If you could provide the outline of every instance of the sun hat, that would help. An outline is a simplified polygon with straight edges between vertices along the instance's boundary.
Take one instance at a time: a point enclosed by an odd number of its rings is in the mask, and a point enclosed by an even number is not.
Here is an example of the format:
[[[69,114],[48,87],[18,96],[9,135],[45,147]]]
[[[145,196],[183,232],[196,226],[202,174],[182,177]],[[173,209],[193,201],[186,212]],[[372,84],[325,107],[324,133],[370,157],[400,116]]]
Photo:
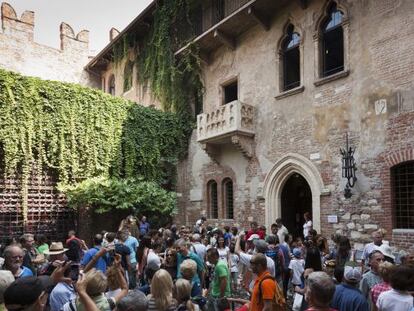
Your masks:
[[[260,239],[260,236],[257,234],[252,234],[248,239],[248,241],[252,241],[256,239]]]
[[[387,244],[382,244],[379,248],[379,252],[380,250],[382,254],[387,257],[392,258],[390,259],[395,260],[395,256],[392,254],[392,250],[390,246]]]
[[[353,262],[346,262],[344,268],[344,278],[348,281],[356,283],[360,281],[362,277],[362,275],[360,267],[357,267],[355,263]]]
[[[57,255],[65,252],[69,249],[63,247],[63,246],[62,242],[52,242],[48,250],[46,250],[43,252],[47,255]]]

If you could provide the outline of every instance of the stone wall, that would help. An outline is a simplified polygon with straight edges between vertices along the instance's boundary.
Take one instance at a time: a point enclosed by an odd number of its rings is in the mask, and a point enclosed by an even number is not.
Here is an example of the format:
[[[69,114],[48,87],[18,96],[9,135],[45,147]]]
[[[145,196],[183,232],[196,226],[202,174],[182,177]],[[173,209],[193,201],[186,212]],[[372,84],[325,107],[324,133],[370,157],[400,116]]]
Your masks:
[[[83,69],[89,60],[89,32],[85,30],[80,31],[76,36],[70,25],[61,22],[60,29],[60,50],[39,44],[34,41],[35,13],[31,11],[25,11],[19,18],[12,6],[4,2],[1,5],[1,16],[2,28],[0,32],[0,67],[9,70],[14,71],[29,76],[34,76],[45,79],[77,83],[87,86],[94,87],[100,87],[100,78],[90,74]]]
[[[412,53],[414,46],[414,6],[412,1],[366,0],[338,0],[346,20],[345,73],[326,81],[319,79],[316,31],[328,1],[312,1],[307,9],[302,9],[297,1],[288,5],[274,17],[269,32],[258,26],[251,29],[237,39],[237,48],[233,51],[224,46],[211,55],[211,62],[203,68],[205,85],[204,111],[211,111],[221,105],[221,83],[233,77],[238,77],[240,101],[257,108],[253,158],[246,158],[231,144],[222,146],[214,159],[210,158],[197,142],[195,133],[191,141],[188,158],[180,168],[179,186],[181,211],[179,220],[192,223],[202,214],[207,216],[206,184],[211,176],[234,175],[235,220],[208,220],[212,224],[229,223],[245,226],[252,220],[268,224],[274,221],[269,215],[280,216],[280,202],[267,200],[272,197],[269,176],[281,158],[291,155],[290,164],[280,168],[280,174],[288,176],[294,171],[304,175],[313,190],[313,213],[317,229],[327,236],[336,232],[348,235],[359,247],[370,239],[370,233],[379,228],[385,228],[393,246],[413,249],[414,230],[395,229],[390,182],[390,168],[403,161],[413,160],[414,130],[414,57]],[[279,92],[281,66],[278,53],[284,27],[289,21],[301,35],[301,65],[302,75],[301,88],[293,94],[283,94]],[[350,199],[344,199],[343,190],[346,182],[341,176],[341,159],[339,148],[344,147],[346,132],[349,136],[350,145],[356,147],[357,181]],[[338,223],[328,223],[328,215],[337,215]],[[284,186],[282,175],[280,185]]]

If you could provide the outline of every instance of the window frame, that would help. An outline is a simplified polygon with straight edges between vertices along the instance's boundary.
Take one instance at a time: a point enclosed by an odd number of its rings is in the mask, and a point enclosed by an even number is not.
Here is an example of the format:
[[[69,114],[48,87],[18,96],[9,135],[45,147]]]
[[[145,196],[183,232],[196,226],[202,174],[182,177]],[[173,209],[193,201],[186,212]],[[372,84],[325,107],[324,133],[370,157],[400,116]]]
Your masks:
[[[208,214],[210,219],[218,219],[219,217],[219,206],[218,201],[219,203],[218,185],[216,181],[214,180],[209,180],[207,184],[207,188],[208,200],[207,199],[208,207]],[[214,201],[216,206],[216,213],[213,213],[214,209],[213,208]],[[213,198],[213,186],[215,186],[215,198]]]
[[[223,217],[226,219],[234,219],[234,184],[232,179],[228,177],[222,180],[222,199],[223,205],[222,203],[223,209]],[[229,197],[227,185],[231,183],[231,216],[230,214],[230,210],[228,205],[229,201]]]
[[[392,201],[391,201],[393,220],[393,229],[403,229],[414,230],[414,221],[409,221],[412,217],[414,220],[414,160],[410,160],[399,163],[395,165],[390,168],[391,184]],[[409,205],[404,212],[408,215],[404,216],[409,219],[407,220],[404,219],[399,221],[399,218],[403,218],[401,209],[400,211],[401,206],[398,206],[397,197],[400,198],[402,197],[398,194],[403,187],[396,185],[396,181],[397,173],[400,178],[402,176],[401,172],[396,171],[405,168],[408,166],[411,166],[412,174],[411,180],[412,184],[408,184],[408,180],[405,180],[405,188],[409,187],[409,194],[411,194],[412,198],[408,198],[406,204]],[[408,227],[401,224],[404,220],[408,222]],[[410,206],[411,205],[412,209],[410,212]],[[405,179],[409,178],[405,175]],[[400,214],[400,216],[397,215]]]

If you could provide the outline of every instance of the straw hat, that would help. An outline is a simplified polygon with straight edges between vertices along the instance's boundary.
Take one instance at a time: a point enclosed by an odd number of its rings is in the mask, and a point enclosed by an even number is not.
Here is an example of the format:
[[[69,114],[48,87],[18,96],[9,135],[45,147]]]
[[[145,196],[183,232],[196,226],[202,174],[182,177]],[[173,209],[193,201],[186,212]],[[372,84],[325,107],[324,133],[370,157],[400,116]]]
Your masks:
[[[62,242],[52,242],[49,248],[49,250],[44,251],[45,254],[50,255],[57,255],[65,252],[69,249],[63,247],[63,246]]]

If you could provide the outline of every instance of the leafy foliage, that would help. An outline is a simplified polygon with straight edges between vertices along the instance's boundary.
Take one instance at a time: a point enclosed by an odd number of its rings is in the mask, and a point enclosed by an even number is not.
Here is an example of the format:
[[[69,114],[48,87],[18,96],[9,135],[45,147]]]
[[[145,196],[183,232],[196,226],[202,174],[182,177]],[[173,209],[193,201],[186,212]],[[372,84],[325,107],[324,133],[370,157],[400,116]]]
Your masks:
[[[128,210],[141,213],[149,211],[166,215],[173,213],[175,209],[176,194],[172,192],[168,192],[155,183],[141,180],[129,179],[110,179],[102,177],[88,179],[75,185],[60,185],[59,190],[65,193],[67,197],[69,205],[76,208],[88,206],[93,208],[98,213],[102,213],[117,209]]]
[[[14,175],[21,175],[22,189],[22,203],[24,219],[27,215],[27,185],[29,176],[39,174],[51,170],[55,171],[60,182],[71,184],[93,177],[102,176],[106,178],[113,176],[117,178],[136,178],[142,176],[148,181],[167,184],[173,178],[171,169],[167,173],[165,168],[173,166],[177,162],[179,155],[184,153],[187,147],[187,138],[192,126],[185,120],[172,113],[167,113],[141,106],[129,101],[111,96],[100,91],[73,84],[42,80],[0,70],[0,148],[4,156],[1,160],[7,177]]]

